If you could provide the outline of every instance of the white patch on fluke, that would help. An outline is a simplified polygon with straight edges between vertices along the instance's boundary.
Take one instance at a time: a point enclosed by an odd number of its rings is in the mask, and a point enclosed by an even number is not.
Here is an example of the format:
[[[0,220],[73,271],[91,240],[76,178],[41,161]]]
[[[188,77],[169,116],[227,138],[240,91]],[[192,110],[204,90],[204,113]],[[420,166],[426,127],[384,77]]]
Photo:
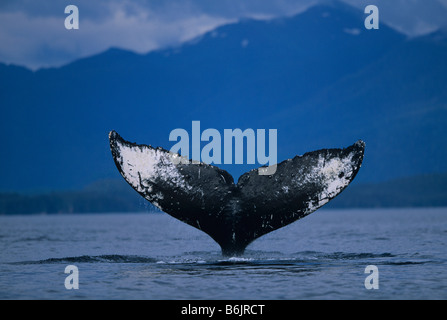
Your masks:
[[[155,184],[157,178],[174,187],[186,190],[193,189],[185,181],[183,177],[179,172],[177,167],[171,160],[171,155],[161,150],[151,148],[143,146],[130,146],[117,142],[118,152],[118,159],[121,164],[121,170],[123,175],[127,182],[139,192],[152,192],[151,184]],[[163,200],[163,194],[161,193],[156,193],[153,200]]]
[[[307,181],[317,181],[324,186],[323,190],[318,195],[318,203],[309,202],[309,204],[306,213],[311,213],[328,202],[344,189],[348,185],[350,181],[349,177],[351,177],[353,173],[354,160],[353,162],[354,153],[352,151],[348,156],[341,158],[337,157],[327,160],[322,156],[319,157],[317,165],[313,167],[313,168],[306,178]]]

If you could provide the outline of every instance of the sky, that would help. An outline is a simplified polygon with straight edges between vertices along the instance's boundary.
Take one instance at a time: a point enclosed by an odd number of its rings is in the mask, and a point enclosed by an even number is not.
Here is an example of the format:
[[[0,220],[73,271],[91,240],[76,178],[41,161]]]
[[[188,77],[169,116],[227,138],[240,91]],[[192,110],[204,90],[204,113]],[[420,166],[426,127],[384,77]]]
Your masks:
[[[80,58],[100,53],[111,47],[116,47],[140,53],[146,53],[152,50],[179,44],[192,39],[221,25],[236,22],[242,18],[269,19],[276,17],[294,15],[323,0],[141,0],[0,0],[0,62],[25,66],[34,70],[44,67],[60,66]],[[379,8],[381,21],[410,36],[422,35],[447,26],[447,0],[342,0],[363,10],[368,4],[374,4]],[[67,30],[64,24],[65,18],[69,15],[64,13],[66,5],[76,5],[79,10],[79,30]]]

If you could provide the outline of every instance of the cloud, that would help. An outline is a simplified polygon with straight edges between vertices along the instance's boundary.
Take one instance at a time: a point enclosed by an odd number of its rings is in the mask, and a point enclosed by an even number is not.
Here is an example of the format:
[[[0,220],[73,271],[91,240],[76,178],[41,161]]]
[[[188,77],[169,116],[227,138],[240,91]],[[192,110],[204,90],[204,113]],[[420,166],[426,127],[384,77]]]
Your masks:
[[[260,19],[269,19],[280,16],[297,14],[320,0],[218,0],[94,0],[74,0],[69,2],[78,6],[80,14],[80,30],[66,30],[64,26],[66,1],[58,0],[1,0],[0,8],[0,61],[26,66],[35,69],[45,66],[60,66],[79,58],[89,56],[106,50],[111,47],[118,47],[142,53],[167,46],[175,45],[192,39],[223,24],[233,22],[244,17]],[[444,22],[447,11],[447,0],[432,1],[414,0],[396,0],[392,2],[385,0],[377,0],[380,9],[381,19],[407,34],[421,34],[431,31]],[[360,8],[370,2],[366,0],[343,0]]]
[[[44,66],[55,66],[64,64],[78,58],[98,53],[112,47],[120,47],[143,53],[162,47],[175,44],[189,40],[220,25],[234,21],[229,19],[198,12],[193,14],[184,8],[176,10],[172,8],[161,14],[154,11],[149,8],[138,6],[127,1],[119,3],[111,1],[108,6],[103,8],[103,12],[108,12],[107,18],[101,15],[99,19],[94,12],[85,10],[79,5],[80,26],[78,30],[65,30],[64,22],[66,15],[63,10],[56,17],[53,13],[39,14],[15,10],[8,10],[0,13],[0,42],[2,46],[0,50],[0,61],[22,65],[35,69]]]
[[[447,0],[395,0],[391,1],[387,0],[375,0],[374,3],[379,9],[380,13],[380,19],[395,29],[409,36],[418,36],[432,32],[441,27],[446,26],[447,6]],[[371,0],[342,0],[345,2],[357,8],[362,9],[371,4]]]

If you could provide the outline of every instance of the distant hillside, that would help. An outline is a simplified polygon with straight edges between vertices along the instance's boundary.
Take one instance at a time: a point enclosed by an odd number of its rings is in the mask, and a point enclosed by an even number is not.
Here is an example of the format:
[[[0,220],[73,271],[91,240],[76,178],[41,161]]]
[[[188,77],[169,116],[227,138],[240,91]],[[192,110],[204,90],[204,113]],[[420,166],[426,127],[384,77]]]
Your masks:
[[[76,213],[90,213],[123,212],[159,211],[140,196],[122,180],[105,180],[94,183],[83,189],[78,191],[74,191],[56,192],[30,195],[31,194],[6,193],[0,194],[0,214],[53,214]]]
[[[36,195],[10,194],[0,194],[0,215],[21,214],[44,214],[85,213],[134,212],[160,212],[153,206],[139,195],[123,180],[107,180],[95,183],[79,191],[40,194]],[[379,208],[402,207],[432,207],[447,206],[447,173],[439,175],[424,175],[372,184],[357,184],[351,185],[336,198],[323,208],[325,209],[338,208]]]
[[[447,173],[443,174],[430,174],[392,180],[387,182],[370,184],[357,184],[351,185],[332,201],[324,208],[375,208],[398,207],[439,207],[443,206],[447,207]]]

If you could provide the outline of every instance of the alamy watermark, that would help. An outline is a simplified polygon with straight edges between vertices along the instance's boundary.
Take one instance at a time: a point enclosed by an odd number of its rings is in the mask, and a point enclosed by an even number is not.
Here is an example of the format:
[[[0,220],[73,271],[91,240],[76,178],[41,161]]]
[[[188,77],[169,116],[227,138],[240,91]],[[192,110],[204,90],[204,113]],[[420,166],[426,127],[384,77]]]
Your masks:
[[[373,5],[368,5],[367,7],[366,5],[364,12],[365,14],[369,14],[364,21],[364,24],[365,28],[369,30],[374,29],[379,29],[379,10],[377,6]]]
[[[66,289],[69,290],[75,289],[75,290],[79,289],[79,271],[77,267],[73,265],[67,265],[65,269],[64,274],[69,274],[65,279],[64,284]]]
[[[367,265],[365,269],[364,273],[369,275],[365,278],[364,285],[367,290],[375,289],[375,290],[379,289],[379,271],[377,266],[373,265]]]
[[[67,5],[65,8],[64,13],[69,15],[65,18],[64,25],[67,30],[79,29],[79,8],[75,5]],[[364,13],[368,15],[364,21],[365,28],[369,30],[374,29],[379,29],[379,10],[377,6],[373,5],[367,5],[364,10]]]
[[[68,5],[67,7],[66,5],[64,12],[69,15],[65,18],[64,25],[67,30],[75,29],[79,29],[79,10],[77,6],[75,5]]]
[[[277,129],[268,129],[268,142],[266,139],[266,129],[260,129],[254,130],[250,128],[244,130],[238,129],[223,129],[223,156],[222,153],[222,138],[221,134],[217,129],[209,128],[201,132],[200,121],[192,121],[192,127],[191,138],[187,130],[180,128],[175,129],[170,132],[169,140],[178,142],[172,146],[170,150],[171,154],[181,154],[181,157],[173,157],[173,163],[189,163],[189,157],[191,156],[193,163],[203,162],[209,164],[233,164],[233,141],[234,143],[234,164],[244,164],[244,153],[246,156],[246,164],[256,164],[267,165],[258,169],[259,175],[271,175],[276,172],[277,164]],[[201,148],[201,142],[206,142],[208,143]],[[246,152],[244,152],[244,140],[246,147]],[[268,144],[268,154],[265,153]]]

